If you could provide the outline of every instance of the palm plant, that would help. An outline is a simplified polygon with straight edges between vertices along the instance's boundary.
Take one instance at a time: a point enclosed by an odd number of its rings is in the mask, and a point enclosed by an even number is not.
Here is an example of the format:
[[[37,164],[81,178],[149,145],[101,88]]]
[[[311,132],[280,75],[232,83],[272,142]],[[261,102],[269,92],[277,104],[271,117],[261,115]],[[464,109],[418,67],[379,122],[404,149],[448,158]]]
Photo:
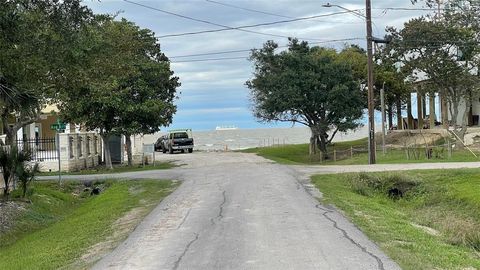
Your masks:
[[[4,197],[8,198],[9,193],[11,184],[16,179],[20,179],[23,191],[23,196],[25,196],[28,186],[34,178],[35,174],[38,170],[38,164],[29,164],[32,158],[32,153],[30,149],[26,148],[19,150],[16,145],[13,146],[0,146],[0,166],[4,182]]]

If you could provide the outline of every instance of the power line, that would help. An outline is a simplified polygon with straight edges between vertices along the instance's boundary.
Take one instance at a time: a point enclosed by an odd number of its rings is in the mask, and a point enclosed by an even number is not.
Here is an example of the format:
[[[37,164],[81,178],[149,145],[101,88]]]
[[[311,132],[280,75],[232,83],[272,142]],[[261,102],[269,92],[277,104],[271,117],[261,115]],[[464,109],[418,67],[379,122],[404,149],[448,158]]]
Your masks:
[[[176,58],[180,58],[195,57],[200,56],[217,55],[235,53],[244,52],[248,52],[252,50],[252,48],[248,49],[228,50],[225,51],[211,52],[195,54],[184,55],[180,55],[168,57],[170,59]],[[315,42],[309,42],[309,45],[313,45],[317,44],[328,43],[340,42],[358,40],[364,40],[364,38],[359,38],[353,37],[355,38],[334,39]],[[283,45],[281,46],[276,47],[278,48],[286,48],[289,46],[287,45]]]
[[[240,49],[238,50],[221,51],[217,52],[201,53],[197,54],[183,55],[167,57],[170,59],[175,58],[179,58],[194,57],[199,56],[216,55],[233,53],[246,52],[251,51],[251,49]]]
[[[191,60],[187,60],[173,61],[170,63],[179,63],[194,62],[198,62],[213,61],[230,60],[237,60],[242,59],[246,60],[249,58],[246,56],[242,56],[244,57],[231,57],[215,58],[197,59]]]
[[[229,57],[213,58],[182,60],[173,60],[172,63],[178,63],[195,62],[214,61],[225,60],[229,60],[248,59],[248,56],[242,56],[240,57]],[[236,50],[224,51],[205,53],[185,55],[169,57],[169,59],[177,58],[181,58],[201,56],[215,55],[232,53],[243,52],[251,51],[253,49],[242,49],[240,50]],[[328,40],[320,42],[313,42],[308,44],[314,44],[329,43],[345,41],[356,40],[362,40],[365,38],[346,38],[344,39]],[[284,45],[282,46],[278,46],[277,49],[280,48],[287,48],[288,46],[289,45]]]
[[[248,59],[248,56],[240,56],[238,57],[230,57],[208,58],[197,59],[183,60],[173,60],[172,63],[176,63],[199,62],[212,61],[229,60]],[[243,49],[241,50],[222,51],[216,52],[206,53],[186,55],[177,56],[169,57],[170,59],[175,58],[181,58],[201,56],[215,55],[232,53],[241,52],[245,52],[253,50],[251,49]],[[445,45],[425,45],[423,46],[400,46],[400,48],[409,49],[424,49],[441,48]],[[349,38],[347,39],[342,39],[326,41],[319,43],[336,42],[352,40],[362,40],[365,38]],[[285,48],[289,45],[285,45],[283,46],[279,46],[276,48]],[[311,44],[317,44],[320,42],[312,42]]]
[[[175,34],[171,34],[159,36],[156,37],[158,38],[177,37],[179,36],[194,35],[198,34],[218,32],[236,30],[241,30],[247,28],[252,28],[256,27],[273,25],[278,24],[294,22],[299,21],[308,20],[323,17],[325,17],[349,13],[348,11],[344,11],[340,12],[326,14],[304,17],[297,18],[286,20],[277,21],[248,25],[240,26],[236,27],[232,27],[221,29],[204,30],[200,31],[188,32]]]
[[[229,7],[235,8],[252,12],[257,13],[268,15],[285,18],[293,18],[293,17],[282,15],[274,13],[267,12],[253,9],[243,7],[225,3],[209,0],[204,0],[211,3],[212,3]]]
[[[240,6],[234,5],[216,1],[210,0],[204,0],[211,3],[228,7],[234,8],[251,12],[256,13],[284,18],[289,19],[293,19],[296,17],[288,16],[284,15],[270,12],[263,11],[255,9],[247,8]],[[325,22],[329,23],[329,21],[317,20],[314,21],[321,22]]]
[[[290,38],[289,36],[285,36],[281,35],[267,33],[255,31],[251,30],[243,29],[240,27],[233,27],[205,20],[192,17],[176,13],[161,9],[146,5],[132,1],[128,0],[122,0],[125,2],[135,5],[139,6],[159,12],[186,19],[194,21],[221,27],[224,29],[241,31],[244,32],[257,34],[261,35],[279,37],[286,38]],[[308,40],[317,40],[319,39],[307,38],[302,38],[298,37],[299,39]],[[219,29],[215,30],[211,30],[217,32],[221,29]],[[224,31],[226,30],[221,30]]]
[[[413,8],[395,7],[387,7],[383,8],[371,8],[374,10],[390,10],[407,11],[435,11],[438,9],[426,8]],[[443,8],[442,10],[448,10],[444,8]]]

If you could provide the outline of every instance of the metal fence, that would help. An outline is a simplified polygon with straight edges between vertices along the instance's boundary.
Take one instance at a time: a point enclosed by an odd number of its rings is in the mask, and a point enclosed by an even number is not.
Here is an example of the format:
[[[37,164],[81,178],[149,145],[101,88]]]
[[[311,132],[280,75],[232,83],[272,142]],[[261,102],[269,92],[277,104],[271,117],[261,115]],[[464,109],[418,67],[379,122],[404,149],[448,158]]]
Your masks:
[[[17,140],[16,142],[19,149],[29,149],[32,153],[32,161],[39,161],[54,160],[58,159],[58,154],[56,146],[56,142],[55,138],[36,138],[32,139],[27,139]]]

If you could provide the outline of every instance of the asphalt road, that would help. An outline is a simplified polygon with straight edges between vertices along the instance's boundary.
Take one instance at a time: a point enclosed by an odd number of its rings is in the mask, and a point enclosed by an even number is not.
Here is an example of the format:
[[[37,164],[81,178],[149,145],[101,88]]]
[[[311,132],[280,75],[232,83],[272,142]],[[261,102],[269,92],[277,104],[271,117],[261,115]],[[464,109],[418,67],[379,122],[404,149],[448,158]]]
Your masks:
[[[186,165],[168,170],[148,171],[110,175],[76,176],[65,176],[74,179],[135,178],[178,179],[184,183],[152,211],[122,244],[95,265],[94,269],[262,269],[381,269],[401,269],[360,231],[335,210],[321,204],[314,198],[322,195],[307,181],[311,174],[369,171],[383,171],[417,169],[480,168],[480,163],[450,163],[385,165],[331,166],[289,166],[279,165],[252,154],[234,153],[196,153],[192,154],[158,155],[162,160],[173,160]]]

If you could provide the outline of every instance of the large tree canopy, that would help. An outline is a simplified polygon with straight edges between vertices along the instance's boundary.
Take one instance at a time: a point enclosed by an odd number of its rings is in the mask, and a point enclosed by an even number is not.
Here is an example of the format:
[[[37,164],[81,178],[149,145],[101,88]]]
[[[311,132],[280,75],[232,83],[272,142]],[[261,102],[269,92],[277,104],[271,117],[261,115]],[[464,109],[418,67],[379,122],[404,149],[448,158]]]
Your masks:
[[[80,123],[88,130],[99,130],[105,145],[108,138],[111,134],[124,134],[128,137],[133,134],[157,132],[161,126],[168,125],[171,121],[176,108],[173,102],[176,97],[176,89],[179,85],[178,78],[173,76],[168,59],[161,51],[153,32],[146,29],[141,29],[131,22],[124,20],[117,21],[108,16],[98,16],[89,26],[83,36],[81,51],[88,52],[83,54],[82,66],[78,71],[77,76],[81,82],[78,87],[70,89],[61,95],[59,107],[65,120],[76,123]],[[111,167],[109,149],[105,146],[106,160],[107,166]],[[130,146],[127,140],[129,156],[131,162],[131,153]]]
[[[311,131],[310,152],[314,153],[318,147],[327,158],[326,145],[331,142],[337,132],[343,132],[358,127],[364,105],[358,80],[354,77],[351,62],[340,56],[335,50],[318,47],[309,47],[308,42],[299,42],[293,38],[289,45],[288,50],[276,53],[278,45],[271,41],[267,42],[262,49],[252,51],[250,60],[254,63],[254,77],[246,83],[251,91],[251,98],[254,115],[258,120],[267,122],[276,121],[283,121],[300,123],[309,127]],[[330,137],[327,132],[331,132]]]
[[[451,125],[455,127],[455,133],[462,139],[466,131],[468,110],[460,111],[461,104],[465,101],[465,107],[469,108],[473,99],[478,97],[479,87],[479,78],[478,73],[480,50],[480,35],[478,26],[480,17],[477,6],[470,4],[478,0],[465,1],[461,0],[452,0],[441,16],[432,17],[428,16],[413,19],[406,23],[403,29],[399,30],[392,28],[388,30],[393,39],[388,47],[390,55],[396,57],[402,69],[402,73],[407,74],[407,79],[413,82],[422,81],[432,90],[440,93],[449,101],[449,109],[452,120]],[[457,126],[457,118],[460,113],[462,121],[460,127]],[[433,1],[426,1],[429,5]]]
[[[77,35],[79,31],[92,15],[91,11],[80,5],[81,0],[68,0],[62,1],[52,0],[40,1],[18,0],[0,0],[0,115],[7,138],[7,144],[11,142],[19,128],[36,120],[40,110],[45,103],[55,98],[59,89],[67,89],[74,80],[69,74],[75,60]],[[12,127],[8,125],[7,120],[13,116],[16,121]]]

